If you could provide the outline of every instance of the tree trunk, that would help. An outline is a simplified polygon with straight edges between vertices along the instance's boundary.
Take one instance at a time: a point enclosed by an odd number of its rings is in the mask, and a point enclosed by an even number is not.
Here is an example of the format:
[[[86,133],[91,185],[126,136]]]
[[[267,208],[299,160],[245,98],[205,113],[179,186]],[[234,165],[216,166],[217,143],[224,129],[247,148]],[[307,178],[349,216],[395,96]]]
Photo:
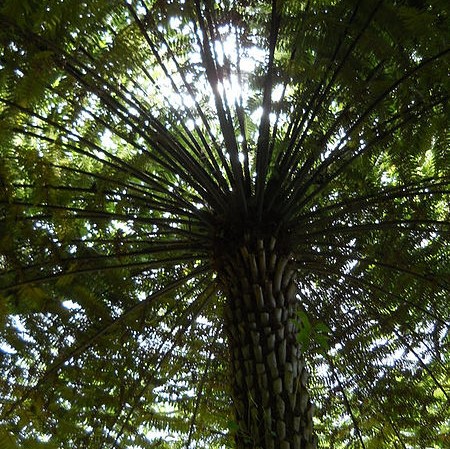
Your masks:
[[[289,261],[289,256],[276,249],[275,239],[267,240],[245,238],[246,243],[234,254],[223,257],[219,274],[227,299],[225,310],[225,322],[229,345],[232,371],[231,379],[235,417],[238,430],[235,437],[237,449],[314,449],[316,445],[312,419],[313,409],[306,386],[308,374],[302,360],[299,345],[296,339],[296,327],[294,323],[296,287]]]

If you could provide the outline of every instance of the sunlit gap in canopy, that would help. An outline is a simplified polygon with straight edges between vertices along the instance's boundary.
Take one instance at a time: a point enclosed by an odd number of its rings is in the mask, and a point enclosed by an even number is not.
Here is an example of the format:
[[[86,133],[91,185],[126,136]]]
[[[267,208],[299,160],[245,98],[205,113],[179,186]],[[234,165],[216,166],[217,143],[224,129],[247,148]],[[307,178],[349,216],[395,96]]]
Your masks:
[[[248,103],[256,96],[262,98],[261,94],[256,92],[251,86],[249,80],[250,76],[255,73],[258,66],[264,66],[267,60],[267,50],[259,47],[256,44],[243,48],[238,45],[239,39],[238,31],[231,25],[219,27],[221,39],[214,42],[214,55],[219,72],[220,79],[216,89],[229,105],[240,104],[244,109],[248,111],[248,117],[254,124],[258,124],[264,112],[261,106],[255,107]],[[274,86],[272,93],[272,101],[276,102],[280,100],[283,94],[284,86],[280,84]],[[248,136],[252,141],[257,141],[257,130],[253,135]],[[276,120],[276,116],[272,113],[270,118],[272,123]],[[242,143],[242,136],[238,136],[238,143]],[[210,98],[210,105],[213,105],[214,99]]]
[[[258,46],[256,42],[252,42],[253,37],[247,37],[246,45],[242,43],[241,31],[233,25],[229,24],[218,28],[218,38],[211,43],[211,50],[217,71],[218,81],[216,85],[209,86],[206,74],[199,79],[194,80],[194,73],[186,73],[185,78],[188,83],[195,83],[195,96],[185,93],[179,95],[172,93],[169,98],[171,104],[192,111],[196,104],[204,104],[210,111],[215,111],[216,107],[214,94],[218,94],[224,104],[232,111],[239,107],[245,112],[246,118],[252,125],[248,135],[244,136],[236,129],[236,141],[240,146],[245,140],[255,143],[258,138],[258,125],[264,111],[261,106],[262,93],[251,84],[251,77],[255,75],[258,67],[264,67],[268,57],[267,50]],[[190,61],[203,66],[200,48],[194,45],[189,56]],[[173,16],[170,20],[171,27],[185,33],[189,31],[179,18]],[[272,93],[272,101],[276,102],[280,100],[284,92],[284,85],[274,85]],[[201,125],[200,119],[188,118],[185,123],[190,131]],[[201,30],[197,29],[196,34],[200,42],[203,42],[203,35]],[[242,151],[238,156],[241,163],[246,159]],[[270,117],[272,124],[276,121],[276,114],[272,113]],[[194,32],[193,27],[189,32]],[[204,96],[209,91],[210,95]],[[169,80],[163,81],[168,84]],[[250,152],[249,158],[253,157]],[[250,165],[254,161],[250,160]]]

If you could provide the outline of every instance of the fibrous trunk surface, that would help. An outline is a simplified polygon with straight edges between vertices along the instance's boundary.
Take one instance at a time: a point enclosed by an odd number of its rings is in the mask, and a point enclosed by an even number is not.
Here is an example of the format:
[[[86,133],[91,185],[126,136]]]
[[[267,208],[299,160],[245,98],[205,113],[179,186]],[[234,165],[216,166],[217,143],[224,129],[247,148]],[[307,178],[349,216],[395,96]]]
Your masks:
[[[231,380],[237,429],[236,437],[236,448],[287,449],[314,449],[316,444],[312,426],[313,409],[307,389],[307,373],[296,338],[295,309],[296,286],[288,255],[277,252],[275,239],[251,239],[246,237],[246,243],[233,253],[225,257],[219,274],[227,297],[225,320],[229,345],[232,371]]]

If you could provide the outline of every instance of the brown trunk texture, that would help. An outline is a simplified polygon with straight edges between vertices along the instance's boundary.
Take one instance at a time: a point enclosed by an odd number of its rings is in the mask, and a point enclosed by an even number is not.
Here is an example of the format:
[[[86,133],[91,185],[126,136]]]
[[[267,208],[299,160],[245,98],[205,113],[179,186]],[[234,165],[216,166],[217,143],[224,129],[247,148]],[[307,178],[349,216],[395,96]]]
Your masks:
[[[223,259],[220,275],[227,298],[225,310],[225,320],[229,345],[232,371],[231,376],[234,409],[237,428],[235,439],[237,449],[314,449],[317,445],[313,430],[313,408],[307,389],[307,373],[296,337],[295,314],[296,286],[288,254],[277,254],[275,240],[246,239],[246,243],[235,254]]]

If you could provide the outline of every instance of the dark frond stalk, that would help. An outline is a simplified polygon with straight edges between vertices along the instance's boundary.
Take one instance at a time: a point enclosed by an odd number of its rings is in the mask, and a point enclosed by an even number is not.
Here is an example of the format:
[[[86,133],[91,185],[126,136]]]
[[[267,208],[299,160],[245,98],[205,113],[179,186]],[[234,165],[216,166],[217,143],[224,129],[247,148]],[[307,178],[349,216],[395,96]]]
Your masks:
[[[201,163],[189,153],[187,146],[195,153],[195,146],[189,145],[184,136],[177,135],[180,141],[168,130],[165,125],[150,113],[147,109],[135,96],[132,92],[126,90],[124,86],[117,87],[115,83],[104,78],[93,70],[76,56],[62,50],[54,43],[46,40],[34,33],[30,32],[22,36],[39,48],[45,48],[55,53],[55,61],[60,68],[76,80],[89,92],[97,96],[102,101],[103,106],[145,140],[150,147],[158,151],[162,156],[158,158],[151,152],[146,153],[151,157],[155,156],[154,160],[182,177],[189,175],[191,183],[196,184],[195,177],[200,181],[197,185],[202,191],[206,186],[211,186],[211,178]],[[34,112],[1,97],[0,99],[3,103],[16,108],[21,111],[34,116],[60,130],[68,132],[71,137],[76,135],[72,132],[65,130],[64,126]],[[129,107],[135,108],[152,125],[143,128],[142,123],[132,118],[129,113]],[[136,145],[116,129],[112,128],[102,121],[105,126],[133,146]],[[212,190],[216,191],[217,184],[213,182]],[[84,143],[91,144],[78,136],[77,138]],[[97,149],[112,157],[104,149]],[[169,79],[174,83],[173,79],[168,75]],[[190,167],[187,172],[184,167]],[[205,190],[204,194],[209,195]]]
[[[209,356],[206,362],[197,390],[197,395],[195,401],[195,405],[193,413],[190,421],[189,432],[186,443],[185,447],[188,449],[191,447],[192,439],[197,422],[199,408],[200,404],[204,397],[204,388],[207,376],[210,368],[211,362],[213,356],[213,352],[210,352]],[[214,335],[213,340],[214,344],[216,342],[220,332],[221,328],[218,326]]]
[[[166,47],[171,58],[177,69],[177,74],[181,77],[183,84],[195,106],[195,109],[208,132],[210,138],[214,143],[214,137],[211,131],[209,123],[200,105],[196,99],[195,93],[187,79],[185,73],[171,48],[169,42],[165,39],[163,34],[158,31],[155,23],[153,32],[157,33],[160,40]],[[157,61],[175,92],[181,97],[181,93],[173,77],[170,73],[159,54],[158,50],[152,41],[144,25],[138,16],[132,5],[128,4],[127,7],[134,19]],[[215,176],[225,189],[227,188],[226,181],[221,174],[219,165],[216,160],[208,143],[198,127],[196,128],[200,139],[203,145],[203,149],[207,154],[209,158],[203,158],[203,162],[212,164]],[[202,151],[193,135],[184,123],[184,119],[175,108],[170,107],[173,113],[180,118],[181,125],[193,144],[201,153]],[[230,174],[229,167],[223,154],[217,147],[213,145],[222,164],[228,174]],[[159,86],[144,66],[142,70],[159,91]],[[195,121],[195,117],[189,108],[186,112],[193,121]],[[150,17],[151,13],[143,2],[142,6],[146,11],[146,16]],[[170,100],[164,95],[169,103],[170,105]]]
[[[271,26],[268,45],[269,47],[269,57],[264,84],[262,106],[263,110],[259,128],[259,135],[257,143],[257,155],[256,166],[258,175],[256,181],[255,195],[258,206],[258,219],[261,219],[263,206],[264,189],[270,157],[270,116],[272,104],[272,94],[274,78],[274,60],[280,22],[280,14],[277,8],[277,0],[272,0]]]
[[[236,114],[242,139],[242,147],[244,155],[244,160],[243,164],[244,168],[244,173],[245,185],[248,192],[251,192],[251,178],[249,162],[249,149],[247,137],[246,120],[246,116],[244,108],[242,92],[240,92],[238,97],[235,102],[235,106]],[[237,32],[235,41],[236,47],[236,68],[239,86],[243,86],[243,80],[241,66],[241,48],[240,39]]]
[[[244,183],[244,173],[239,158],[239,154],[238,145],[236,139],[234,125],[231,118],[230,111],[226,102],[226,95],[222,96],[219,91],[220,79],[217,68],[217,61],[215,60],[211,49],[213,45],[211,40],[213,34],[210,13],[207,6],[203,9],[200,1],[196,0],[195,5],[198,18],[198,23],[202,35],[202,39],[198,38],[201,51],[202,60],[205,68],[208,82],[212,90],[218,119],[226,148],[230,156],[230,165],[233,176],[232,182],[235,186],[241,201],[243,210],[247,210],[246,190]],[[210,19],[208,23],[204,16],[205,12]]]
[[[323,173],[324,169],[330,166],[334,163],[339,164],[339,159],[343,159],[340,165],[329,174],[327,179],[323,182],[298,204],[296,208],[300,209],[319,193],[325,189],[331,181],[338,178],[353,161],[367,153],[388,138],[392,136],[397,132],[407,128],[412,123],[424,118],[426,113],[446,100],[439,99],[418,112],[414,110],[405,113],[396,114],[395,118],[399,117],[400,121],[385,129],[379,128],[377,136],[369,141],[367,145],[358,148],[358,150],[352,153],[350,147],[347,143],[341,147],[329,158],[320,164],[318,168],[306,183],[299,182],[304,169],[304,166],[296,178],[294,182],[296,186],[290,199],[285,207],[286,211],[295,210],[291,203],[301,197],[302,193],[318,178],[319,174]],[[347,133],[348,138],[353,131],[353,126]],[[389,123],[394,120],[394,117],[385,122]]]
[[[132,405],[125,417],[118,415],[115,417],[117,422],[121,417],[122,424],[120,429],[115,438],[115,442],[118,443],[134,411],[139,405],[140,399],[145,396],[145,392],[154,384],[155,377],[160,371],[163,366],[170,358],[174,350],[180,343],[183,337],[202,311],[216,294],[216,288],[215,284],[209,284],[194,302],[188,306],[184,312],[180,315],[172,327],[169,334],[174,336],[171,344],[168,349],[164,349],[168,342],[167,340],[163,340],[155,352],[158,356],[157,360],[154,360],[148,364],[149,372],[150,373],[144,384],[133,399]],[[210,363],[211,357],[208,359]],[[199,397],[201,398],[201,392]]]
[[[313,406],[310,400],[307,385],[308,375],[296,337],[295,314],[295,302],[297,289],[288,255],[277,246],[274,238],[246,238],[243,246],[219,259],[219,278],[227,298],[225,309],[225,327],[228,338],[231,363],[230,384],[237,430],[235,435],[236,447],[240,449],[260,448],[265,449],[315,449],[316,439],[313,433]]]
[[[278,132],[279,122],[281,110],[281,106],[285,98],[286,92],[289,83],[287,80],[282,83],[282,93],[279,100],[279,106],[276,111],[276,116],[272,130],[272,135],[270,141],[270,153],[272,156],[274,149],[275,143]],[[305,5],[304,12],[302,16],[297,30],[295,34],[296,36],[295,41],[299,40],[301,35],[305,32],[305,22],[306,14],[309,10],[310,6],[310,0],[308,0]],[[289,121],[288,129],[285,136],[289,136],[291,134],[293,125],[299,122],[300,118],[298,117],[303,117],[303,113],[298,112],[293,115],[293,119]],[[291,51],[291,55],[288,64],[289,71],[293,69],[293,64],[299,48],[297,45],[294,45]],[[304,98],[305,101],[301,101],[300,104],[307,102]],[[278,158],[281,155],[277,155],[277,160],[281,160]],[[320,89],[320,85],[316,89]]]
[[[436,195],[450,194],[449,184],[450,178],[446,177],[435,177],[433,178],[423,178],[417,181],[383,188],[375,194],[371,193],[353,198],[347,198],[343,201],[333,203],[302,215],[302,219],[296,216],[291,228],[303,229],[305,224],[302,220],[310,219],[313,217],[320,217],[316,223],[321,222],[329,222],[332,215],[332,221],[351,213],[361,212],[365,208],[387,204],[394,199],[420,197],[427,197],[431,194]]]
[[[330,91],[340,71],[357,44],[358,41],[364,33],[372,20],[381,3],[380,1],[356,38],[352,42],[346,52],[344,57],[339,61],[338,54],[344,43],[349,28],[353,22],[360,6],[357,1],[354,9],[351,14],[346,27],[339,39],[330,62],[324,74],[307,106],[306,113],[297,113],[295,119],[291,123],[287,134],[290,138],[288,147],[289,149],[282,158],[280,165],[282,170],[287,172],[298,163],[299,151],[309,128],[308,122],[312,124],[320,109],[325,103],[326,98]],[[326,81],[337,61],[338,64],[331,76],[330,81]],[[311,158],[307,161],[313,161],[315,158]]]
[[[332,360],[329,360],[330,366],[332,368],[332,372],[333,376],[339,387],[339,390],[342,394],[345,407],[351,418],[353,425],[363,449],[366,449],[360,428],[359,429],[358,421],[353,412],[352,407],[345,391],[345,389],[341,382],[337,373],[334,367]]]

